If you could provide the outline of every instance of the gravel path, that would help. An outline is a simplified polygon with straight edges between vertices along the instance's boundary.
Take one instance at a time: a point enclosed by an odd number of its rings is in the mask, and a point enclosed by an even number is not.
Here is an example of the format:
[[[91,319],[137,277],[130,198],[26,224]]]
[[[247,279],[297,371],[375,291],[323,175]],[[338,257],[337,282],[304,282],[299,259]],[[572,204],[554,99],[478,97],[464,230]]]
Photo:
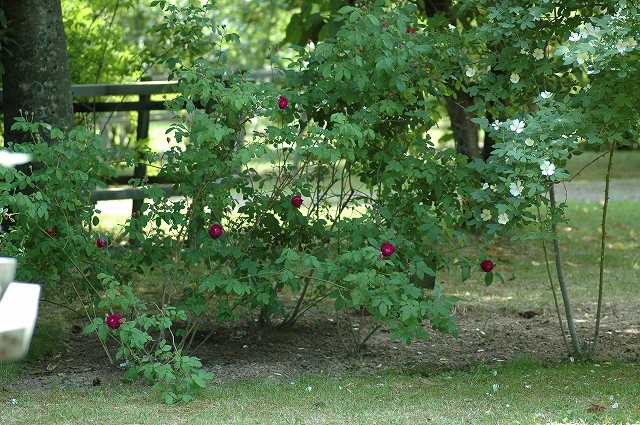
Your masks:
[[[556,192],[559,200],[564,200],[566,194],[567,200],[572,201],[595,202],[600,202],[604,201],[604,181],[576,181],[572,182],[568,182],[563,185],[557,185]],[[616,180],[612,180],[610,186],[610,200],[631,200],[640,201],[640,179],[620,179]]]

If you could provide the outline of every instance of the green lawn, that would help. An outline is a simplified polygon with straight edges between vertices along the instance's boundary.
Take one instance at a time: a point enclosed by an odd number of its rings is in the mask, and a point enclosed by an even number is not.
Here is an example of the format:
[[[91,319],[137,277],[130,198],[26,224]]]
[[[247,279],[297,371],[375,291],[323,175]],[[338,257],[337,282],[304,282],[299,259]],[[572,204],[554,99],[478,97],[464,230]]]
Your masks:
[[[567,168],[571,175],[577,172],[590,163],[595,160],[593,164],[584,169],[577,178],[579,180],[586,180],[590,181],[597,180],[603,180],[606,173],[608,155],[602,156],[602,153],[594,152],[586,152],[581,155],[573,157],[568,163]],[[614,155],[612,178],[617,179],[640,179],[640,150],[618,150]]]
[[[519,310],[536,308],[542,306],[550,307],[552,303],[541,241],[504,241],[490,251],[506,281],[502,283],[498,281],[488,288],[484,287],[480,273],[474,274],[469,282],[461,283],[457,272],[446,276],[448,284],[447,290],[471,302],[482,302],[497,307]],[[596,203],[571,203],[566,211],[570,224],[560,226],[561,246],[567,281],[574,300],[579,303],[595,303],[597,292],[600,237],[601,206]],[[608,234],[605,264],[605,293],[607,302],[627,302],[631,299],[640,299],[640,230],[637,225],[637,220],[640,215],[640,203],[633,201],[615,201],[610,203],[608,219]]]
[[[159,405],[151,390],[145,388],[122,385],[79,389],[58,389],[45,392],[29,391],[18,393],[0,392],[3,401],[15,397],[16,405],[6,404],[0,408],[0,421],[3,425],[18,424],[110,424],[357,424],[471,424],[622,423],[640,423],[640,366],[608,364],[564,364],[548,367],[524,361],[495,368],[482,368],[469,372],[455,371],[433,375],[419,371],[404,373],[388,371],[376,376],[346,376],[338,378],[316,376],[264,380],[238,381],[215,385],[196,401],[178,406]]]

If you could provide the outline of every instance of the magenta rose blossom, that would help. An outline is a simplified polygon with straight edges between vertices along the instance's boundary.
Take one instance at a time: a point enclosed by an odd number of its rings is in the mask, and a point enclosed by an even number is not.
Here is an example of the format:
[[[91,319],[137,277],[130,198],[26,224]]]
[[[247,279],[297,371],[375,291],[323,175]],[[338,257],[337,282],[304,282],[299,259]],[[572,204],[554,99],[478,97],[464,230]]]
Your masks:
[[[110,328],[115,330],[119,328],[124,321],[124,317],[119,313],[110,313],[106,315],[105,321],[106,325]]]
[[[491,260],[485,260],[480,263],[480,266],[484,272],[488,273],[491,272],[495,265]]]
[[[388,242],[385,242],[381,244],[380,250],[382,257],[388,257],[392,255],[395,251],[395,247],[392,243]]]
[[[103,238],[100,237],[96,239],[96,246],[101,249],[106,247],[107,245],[107,240]]]
[[[288,106],[288,99],[284,96],[280,95],[278,99],[278,107],[282,110],[286,109]]]
[[[406,28],[406,33],[412,34],[416,33],[416,28],[410,27],[408,28]]]
[[[301,195],[295,195],[291,197],[291,205],[295,207],[296,208],[300,208],[300,207],[303,203],[303,199]]]
[[[216,239],[220,238],[224,233],[224,230],[222,226],[218,223],[213,223],[209,228],[208,232],[211,238]]]

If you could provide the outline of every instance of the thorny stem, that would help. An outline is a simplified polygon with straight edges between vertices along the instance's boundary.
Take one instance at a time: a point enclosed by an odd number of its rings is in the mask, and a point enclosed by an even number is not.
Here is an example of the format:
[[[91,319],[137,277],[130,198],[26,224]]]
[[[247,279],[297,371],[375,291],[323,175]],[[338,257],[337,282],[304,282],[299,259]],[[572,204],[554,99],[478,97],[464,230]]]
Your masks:
[[[567,322],[567,326],[569,330],[573,350],[576,355],[582,355],[582,348],[577,336],[573,314],[569,295],[564,275],[559,244],[559,238],[557,230],[557,225],[552,217],[551,226],[551,230],[553,238],[553,243],[556,271],[565,310],[565,315]],[[549,189],[551,212],[552,216],[556,210],[555,190],[553,182],[550,182]]]
[[[59,303],[49,300],[45,299],[41,299],[40,302],[51,304],[65,309],[72,312],[78,316],[83,318],[83,314],[80,312],[67,305]]]
[[[599,160],[603,157],[609,153],[607,152],[603,152],[603,153],[599,155],[585,165],[568,180],[572,181],[576,178],[586,169]]]
[[[564,305],[564,313],[567,320],[567,328],[569,328],[569,334],[571,337],[571,344],[574,352],[577,356],[582,354],[582,348],[576,332],[576,325],[571,307],[571,301],[564,276],[564,270],[562,266],[562,259],[560,255],[560,242],[558,234],[558,226],[552,217],[551,226],[551,232],[553,236],[553,249],[556,266],[556,273],[560,287],[560,292],[562,295],[562,302]],[[556,207],[556,196],[553,181],[549,185],[549,200],[551,204],[551,214],[554,214]]]
[[[71,284],[76,294],[82,305],[85,312],[86,317],[91,321],[91,317],[84,302],[80,294],[72,280],[71,279]],[[110,353],[102,339],[98,338],[102,346],[104,351],[108,358],[111,364],[114,364],[113,360]],[[98,331],[96,329],[96,335],[98,335]],[[74,267],[78,268],[76,267],[74,263]]]
[[[71,278],[70,282],[73,289],[76,295],[82,306],[86,316],[89,321],[91,321],[91,317],[82,297],[81,296],[75,284]],[[62,251],[73,266],[95,291],[95,289],[75,262],[67,253]],[[114,363],[108,349],[103,341],[99,338],[98,338],[111,364]],[[96,329],[96,335],[98,334]]]
[[[555,309],[560,329],[564,344],[568,351],[570,351],[570,349],[566,336],[564,328],[564,324],[561,315],[558,299],[554,283],[552,276],[548,252],[545,241],[542,239],[542,246],[544,254],[546,267],[547,275],[552,293],[554,302]],[[541,214],[538,206],[538,217],[541,222]]]
[[[280,325],[282,327],[290,325],[294,323],[303,302],[311,280],[309,275],[309,277],[305,278],[305,282],[301,293],[294,309],[291,313]]]
[[[367,335],[360,343],[359,347],[361,350],[364,346],[365,347],[366,342],[373,336],[376,331],[380,329],[381,326],[380,325],[376,325]]]

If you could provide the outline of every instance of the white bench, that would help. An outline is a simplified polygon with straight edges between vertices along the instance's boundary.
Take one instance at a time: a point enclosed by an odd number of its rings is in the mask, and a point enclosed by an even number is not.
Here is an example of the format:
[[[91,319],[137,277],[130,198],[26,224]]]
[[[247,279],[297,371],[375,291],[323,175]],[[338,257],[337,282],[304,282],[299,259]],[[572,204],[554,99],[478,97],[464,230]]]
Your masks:
[[[21,359],[28,351],[37,316],[40,292],[40,286],[35,284],[14,282],[16,266],[16,260],[12,258],[0,258],[0,361]]]

